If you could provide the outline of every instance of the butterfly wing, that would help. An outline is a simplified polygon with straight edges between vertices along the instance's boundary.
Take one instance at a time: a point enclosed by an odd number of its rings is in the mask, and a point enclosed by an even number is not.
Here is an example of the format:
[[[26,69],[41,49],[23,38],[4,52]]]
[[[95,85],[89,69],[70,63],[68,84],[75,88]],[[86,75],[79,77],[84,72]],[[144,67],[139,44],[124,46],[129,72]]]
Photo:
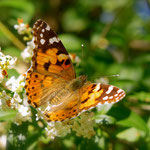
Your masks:
[[[33,107],[37,107],[44,103],[44,101],[50,100],[52,97],[48,96],[52,94],[54,95],[55,92],[60,90],[68,81],[74,78],[75,78],[75,72],[70,58],[67,52],[62,43],[54,32],[50,27],[48,24],[41,20],[37,20],[33,27],[33,35],[35,47],[33,51],[32,64],[30,68],[27,72],[26,79],[26,86],[25,84],[26,93],[28,97],[28,101]]]
[[[65,120],[69,118],[70,119],[75,117],[79,115],[81,112],[86,111],[95,107],[102,104],[109,104],[117,102],[122,99],[125,95],[125,93],[123,90],[111,85],[96,83],[91,83],[93,84],[88,84],[83,86],[78,92],[79,93],[72,93],[72,96],[68,98],[66,103],[65,105],[63,104],[56,106],[52,107],[49,111],[45,111],[45,116],[46,120],[51,121],[61,121]]]
[[[55,75],[66,78],[71,79],[75,78],[75,72],[70,58],[67,52],[59,38],[57,36],[47,23],[41,20],[37,20],[33,27],[34,42],[35,44],[34,54],[32,59],[33,65],[33,69],[42,74],[47,75],[55,74]]]
[[[99,105],[106,104],[111,104],[119,101],[125,96],[125,92],[121,89],[117,87],[110,85],[106,84],[94,83],[92,84],[83,86],[83,87],[80,92],[82,93],[82,95],[80,101],[79,112],[85,111],[90,109]]]

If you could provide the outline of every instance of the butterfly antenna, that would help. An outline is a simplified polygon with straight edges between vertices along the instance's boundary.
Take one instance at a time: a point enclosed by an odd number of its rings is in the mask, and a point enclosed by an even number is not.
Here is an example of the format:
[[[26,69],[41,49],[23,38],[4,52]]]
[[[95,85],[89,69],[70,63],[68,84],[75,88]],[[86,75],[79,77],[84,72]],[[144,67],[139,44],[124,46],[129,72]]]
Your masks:
[[[82,51],[82,60],[84,60],[84,44],[81,45]]]
[[[118,74],[114,74],[116,75],[106,75],[100,76],[96,75],[89,78],[94,78],[92,77],[97,78],[106,78],[117,77],[121,76]]]
[[[84,44],[81,44],[82,51],[82,55],[81,58],[82,56],[81,60],[84,60],[84,55],[85,57],[84,52]],[[86,71],[85,68],[85,61],[83,61],[83,71],[84,75]]]
[[[112,75],[104,76],[105,77],[119,77],[121,75],[117,74],[114,74],[116,75]]]

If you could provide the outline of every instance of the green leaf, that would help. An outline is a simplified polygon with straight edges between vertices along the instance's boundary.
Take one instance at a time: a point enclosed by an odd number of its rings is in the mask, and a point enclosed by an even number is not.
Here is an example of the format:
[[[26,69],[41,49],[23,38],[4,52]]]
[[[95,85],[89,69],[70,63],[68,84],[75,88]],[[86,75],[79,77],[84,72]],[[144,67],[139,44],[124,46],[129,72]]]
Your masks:
[[[105,124],[114,124],[116,120],[114,119],[116,118],[106,115],[97,115],[92,118],[93,119],[97,122],[96,123],[100,124],[98,123]]]
[[[9,78],[13,76],[17,77],[16,78],[20,75],[19,74],[15,69],[8,69],[7,71],[8,75],[8,79]]]
[[[79,50],[77,51],[81,50],[82,41],[80,39],[73,35],[69,34],[62,34],[59,36],[67,50],[70,51],[72,51]]]
[[[3,53],[6,55],[10,55],[11,53],[11,56],[19,58],[20,56],[21,51],[18,49],[14,47],[7,47],[3,49]]]
[[[121,106],[119,107],[112,107],[112,108],[108,113],[108,115],[112,116],[117,120],[116,124],[126,127],[135,127],[137,129],[145,132],[145,136],[148,132],[148,128],[145,122],[144,121],[139,115],[125,107]]]
[[[10,129],[8,133],[7,142],[7,149],[27,149],[25,148],[26,144],[25,146],[26,142],[26,138],[28,133],[28,124],[30,123],[26,122],[24,122],[20,125],[19,125],[12,123]]]
[[[27,1],[13,0],[14,1],[10,0],[3,0],[1,1],[0,2],[0,8],[5,7],[10,8],[8,9],[12,8],[10,16],[11,15],[17,16],[15,17],[17,18],[23,18],[24,21],[27,22],[30,20],[34,13],[34,6],[31,2]],[[19,11],[21,10],[25,12],[23,12]]]
[[[0,121],[9,121],[14,119],[16,115],[17,111],[16,111],[12,109],[6,109],[5,111],[1,109],[0,110]]]
[[[76,11],[72,9],[71,9],[69,10],[68,10],[64,13],[63,20],[62,24],[64,29],[67,31],[74,31],[79,32],[85,29],[87,25],[87,21],[85,20],[83,20],[85,19],[81,17],[81,14],[78,14],[77,11]]]
[[[124,130],[120,132],[115,136],[120,139],[130,141],[128,142],[133,142],[138,141],[140,137],[140,134],[139,130],[138,130],[135,128],[131,128]]]
[[[148,92],[140,91],[142,92],[135,93],[127,97],[130,99],[134,99],[145,102],[150,102],[150,93]]]
[[[126,65],[116,64],[112,64],[108,69],[108,74],[112,73],[114,74],[118,74],[119,72],[120,77],[119,75],[119,79],[126,80],[139,81],[143,76],[143,70],[142,66],[132,65],[133,64]],[[138,75],[137,73],[138,71]]]

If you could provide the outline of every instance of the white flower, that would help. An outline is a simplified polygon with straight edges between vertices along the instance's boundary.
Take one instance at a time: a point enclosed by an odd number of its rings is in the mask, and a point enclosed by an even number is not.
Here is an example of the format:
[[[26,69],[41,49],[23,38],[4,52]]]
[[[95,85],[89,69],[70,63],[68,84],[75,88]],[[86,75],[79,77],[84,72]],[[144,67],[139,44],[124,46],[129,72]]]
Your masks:
[[[13,68],[16,62],[17,58],[16,57],[12,57],[8,55],[4,55],[0,50],[0,83],[1,83],[6,75],[7,78],[7,69],[9,69]]]
[[[5,103],[12,98],[11,97],[7,95],[5,91],[3,90],[4,91],[0,92],[0,108],[5,109],[9,106]]]
[[[34,39],[31,40],[33,41],[27,42],[27,46],[21,54],[22,57],[24,61],[29,62],[30,61],[33,54],[32,54],[34,47],[35,49]]]
[[[49,125],[45,128],[47,136],[52,139],[54,139],[56,137],[65,136],[69,133],[71,132],[71,124],[70,126],[69,122],[51,122],[47,124]]]
[[[14,25],[14,27],[18,32],[20,34],[24,34],[24,31],[25,33],[27,29],[27,25],[23,23],[18,23],[20,24]]]
[[[0,84],[2,82],[4,77],[2,73],[2,70],[0,68]]]
[[[26,139],[25,135],[21,134],[20,135],[19,133],[18,138],[20,141],[24,141]]]
[[[92,112],[89,113],[87,112],[84,113],[83,113],[79,116],[81,117],[75,118],[77,119],[73,122],[72,129],[74,131],[76,131],[76,135],[78,136],[82,136],[86,138],[90,138],[95,135],[94,127],[95,123],[94,119],[93,121],[92,118],[94,115],[94,113]]]
[[[22,101],[22,100],[18,94],[18,93],[15,92],[10,102],[11,106],[11,108],[18,109],[20,104]]]
[[[29,106],[19,105],[18,110],[18,112],[16,116],[15,121],[17,124],[20,124],[25,121],[30,121],[31,123],[32,119],[31,117],[32,115],[31,110]]]
[[[0,138],[0,148],[2,149],[6,149],[7,136],[5,135],[1,135]]]
[[[28,115],[30,112],[29,111],[29,107],[22,105],[21,104],[18,110],[18,111],[23,117]]]
[[[1,51],[0,53],[0,69],[3,69],[1,70],[5,69],[9,69],[13,68],[16,62],[17,58],[16,57],[12,57],[8,55],[4,55]]]
[[[25,79],[23,75],[20,75],[16,80],[14,76],[13,76],[6,82],[6,86],[9,87],[7,88],[14,92],[21,92],[24,87],[25,83],[24,81]]]
[[[94,134],[95,136],[94,126],[95,122],[92,118],[94,114],[93,112],[89,113],[84,113],[78,117],[74,119],[65,121],[63,122],[49,122],[47,127],[45,128],[47,136],[52,139],[54,139],[56,137],[65,136],[72,131],[75,131],[77,136],[82,136],[86,138],[91,138]]]

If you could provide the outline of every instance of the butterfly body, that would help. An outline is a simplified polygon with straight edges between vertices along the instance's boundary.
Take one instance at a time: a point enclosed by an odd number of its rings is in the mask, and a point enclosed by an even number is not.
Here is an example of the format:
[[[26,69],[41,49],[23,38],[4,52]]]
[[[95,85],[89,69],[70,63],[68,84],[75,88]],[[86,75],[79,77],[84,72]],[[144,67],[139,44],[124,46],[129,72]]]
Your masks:
[[[28,98],[28,102],[35,108],[44,106],[43,114],[45,119],[48,121],[61,121],[73,118],[77,116],[82,112],[90,109],[99,105],[114,103],[119,101],[125,96],[125,92],[123,90],[111,85],[104,84],[98,83],[91,83],[86,80],[86,76],[81,76],[76,78],[75,72],[70,58],[67,52],[62,43],[54,32],[47,23],[41,20],[37,20],[33,27],[33,31],[35,47],[33,51],[32,64],[31,68],[28,70],[26,78],[26,83],[25,87]]]
[[[86,82],[86,76],[81,76],[79,77],[74,79],[66,86],[69,86],[69,90],[70,89],[73,91],[75,91],[81,88]]]

